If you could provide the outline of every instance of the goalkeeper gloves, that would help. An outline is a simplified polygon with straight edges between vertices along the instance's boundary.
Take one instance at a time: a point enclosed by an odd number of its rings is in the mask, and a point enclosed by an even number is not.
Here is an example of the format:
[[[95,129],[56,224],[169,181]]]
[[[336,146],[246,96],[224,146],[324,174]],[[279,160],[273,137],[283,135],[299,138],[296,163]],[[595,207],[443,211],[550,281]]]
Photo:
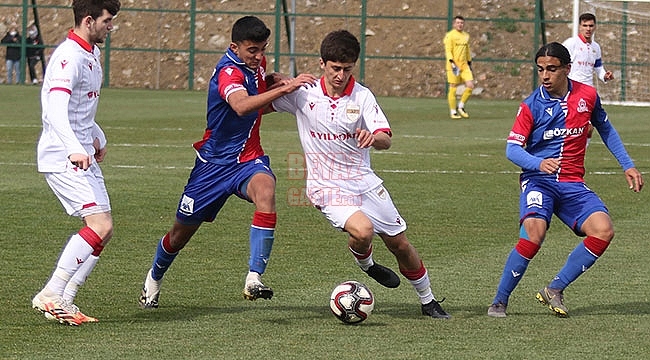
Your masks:
[[[459,76],[460,74],[460,70],[453,62],[451,65],[453,74],[456,76]]]

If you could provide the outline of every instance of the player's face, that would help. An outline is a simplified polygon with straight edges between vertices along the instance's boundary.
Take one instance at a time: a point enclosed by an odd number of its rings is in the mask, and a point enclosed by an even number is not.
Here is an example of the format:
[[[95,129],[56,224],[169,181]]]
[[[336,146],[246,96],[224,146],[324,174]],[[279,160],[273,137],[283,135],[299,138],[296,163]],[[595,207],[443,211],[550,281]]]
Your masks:
[[[91,43],[103,43],[105,40],[108,34],[113,28],[113,22],[112,24],[113,16],[104,8],[102,15],[96,19],[92,19],[92,17],[88,16],[85,21],[87,21],[88,25],[89,33],[89,38]]]
[[[590,20],[586,21],[582,21],[579,26],[579,32],[587,41],[591,41],[591,40],[596,28],[595,22],[593,20]]]
[[[540,81],[549,94],[554,97],[559,98],[563,97],[568,91],[568,76],[570,69],[570,64],[562,65],[558,58],[550,56],[545,56],[537,58],[537,69]]]
[[[463,31],[464,27],[465,21],[460,19],[455,19],[453,24],[453,28],[457,30],[458,31]]]
[[[321,58],[320,63],[321,68],[323,71],[328,92],[332,95],[341,96],[349,81],[355,66],[355,63],[346,63],[327,61],[325,64]]]
[[[268,41],[258,42],[254,42],[249,40],[245,40],[238,43],[231,43],[230,48],[238,57],[238,58],[244,62],[246,66],[254,70],[257,70],[261,64],[266,50],[268,45]]]

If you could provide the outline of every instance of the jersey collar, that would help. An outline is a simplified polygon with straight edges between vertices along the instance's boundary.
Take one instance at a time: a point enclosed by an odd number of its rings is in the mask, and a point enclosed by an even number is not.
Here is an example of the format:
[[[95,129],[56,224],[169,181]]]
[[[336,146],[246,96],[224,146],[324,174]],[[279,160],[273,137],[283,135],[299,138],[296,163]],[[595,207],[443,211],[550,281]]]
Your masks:
[[[234,63],[239,66],[244,68],[252,73],[255,73],[256,71],[250,68],[229,48],[226,51],[226,56]]]
[[[582,42],[586,44],[591,43],[587,41],[585,37],[581,34],[578,34],[578,36]]]
[[[350,76],[348,83],[345,88],[341,97],[346,96],[350,96],[352,93],[352,91],[356,82],[354,76]],[[320,84],[323,92],[327,97],[334,98],[328,94],[327,91],[325,84],[325,78],[323,75],[320,80]]]
[[[68,38],[74,41],[79,44],[82,48],[88,52],[92,52],[93,48],[90,44],[75,33],[74,34],[74,29],[70,29],[68,33]]]

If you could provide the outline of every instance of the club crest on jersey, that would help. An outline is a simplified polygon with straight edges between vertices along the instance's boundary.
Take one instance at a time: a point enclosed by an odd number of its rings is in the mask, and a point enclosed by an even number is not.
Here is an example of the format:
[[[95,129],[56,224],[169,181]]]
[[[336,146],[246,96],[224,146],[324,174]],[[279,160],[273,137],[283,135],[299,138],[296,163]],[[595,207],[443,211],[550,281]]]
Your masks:
[[[347,104],[346,109],[346,118],[351,122],[355,122],[359,119],[360,115],[360,106],[355,104]]]
[[[587,104],[585,100],[582,98],[581,97],[578,103],[577,111],[580,113],[584,112],[588,112]]]

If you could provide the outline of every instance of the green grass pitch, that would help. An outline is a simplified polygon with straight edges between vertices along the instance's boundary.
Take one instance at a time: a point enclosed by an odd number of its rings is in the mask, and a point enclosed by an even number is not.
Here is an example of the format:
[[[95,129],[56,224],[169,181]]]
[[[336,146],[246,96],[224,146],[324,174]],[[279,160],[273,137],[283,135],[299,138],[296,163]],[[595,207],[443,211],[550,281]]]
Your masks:
[[[296,197],[304,183],[292,165],[301,152],[294,120],[286,114],[266,114],[262,129],[262,140],[278,179],[277,195],[278,221],[275,244],[265,280],[277,293],[271,301],[246,302],[241,295],[248,257],[248,232],[253,205],[232,197],[214,223],[204,224],[167,273],[157,311],[143,311],[136,302],[158,240],[172,224],[175,208],[195,156],[189,144],[201,138],[205,122],[205,92],[103,89],[98,119],[109,139],[108,155],[102,165],[111,197],[116,233],[75,301],[85,313],[99,318],[101,322],[74,328],[50,322],[30,308],[32,296],[44,285],[68,236],[80,228],[80,220],[67,216],[35,167],[35,146],[40,130],[39,87],[0,85],[0,220],[1,298],[0,359],[158,359],[521,359],[544,358],[585,359],[637,359],[646,357],[650,344],[650,269],[646,260],[650,249],[649,188],[638,194],[628,191],[621,169],[597,136],[588,148],[586,181],[609,206],[617,234],[612,245],[595,266],[568,288],[565,294],[571,318],[561,320],[535,301],[534,294],[554,276],[579,240],[555,218],[545,243],[512,296],[506,320],[486,317],[506,256],[517,240],[518,169],[504,157],[505,141],[519,102],[471,99],[467,106],[471,119],[449,120],[444,99],[379,98],[395,132],[391,150],[372,153],[374,166],[409,225],[408,236],[424,258],[437,298],[447,297],[443,305],[454,317],[447,322],[423,317],[413,288],[405,281],[396,289],[382,288],[356,267],[346,247],[346,235],[331,228],[323,217]],[[329,292],[344,279],[366,282],[377,298],[372,317],[358,326],[346,326],[328,312]],[[636,164],[648,179],[650,130],[647,108],[608,106],[607,110]],[[375,256],[382,263],[396,269],[395,260],[376,237]]]

